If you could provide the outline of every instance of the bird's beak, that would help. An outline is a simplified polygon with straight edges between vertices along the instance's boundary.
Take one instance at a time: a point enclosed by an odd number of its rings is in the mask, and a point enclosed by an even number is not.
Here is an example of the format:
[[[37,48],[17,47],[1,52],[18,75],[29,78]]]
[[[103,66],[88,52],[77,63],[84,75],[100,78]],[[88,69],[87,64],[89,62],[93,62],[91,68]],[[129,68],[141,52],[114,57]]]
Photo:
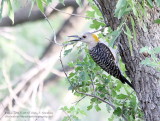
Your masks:
[[[77,35],[71,35],[73,36],[69,36],[67,37],[72,37],[77,38],[69,41],[80,41],[82,39]]]

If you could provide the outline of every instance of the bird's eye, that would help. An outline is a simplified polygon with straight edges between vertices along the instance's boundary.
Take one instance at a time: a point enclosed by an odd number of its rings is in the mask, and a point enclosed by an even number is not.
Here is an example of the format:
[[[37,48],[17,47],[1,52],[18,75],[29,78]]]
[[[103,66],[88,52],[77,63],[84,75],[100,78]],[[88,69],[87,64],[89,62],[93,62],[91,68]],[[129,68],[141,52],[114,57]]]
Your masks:
[[[86,36],[84,35],[81,37],[86,38]]]

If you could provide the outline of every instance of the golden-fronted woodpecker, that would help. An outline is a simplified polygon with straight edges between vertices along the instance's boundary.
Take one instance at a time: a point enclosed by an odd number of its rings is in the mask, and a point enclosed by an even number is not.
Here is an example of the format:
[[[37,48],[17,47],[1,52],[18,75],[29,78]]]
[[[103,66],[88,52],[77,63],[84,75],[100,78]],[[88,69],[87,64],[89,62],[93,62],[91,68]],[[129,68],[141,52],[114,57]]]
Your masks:
[[[101,43],[99,39],[95,34],[91,33],[87,32],[89,33],[86,33],[81,36],[76,35],[70,36],[68,37],[75,37],[76,39],[70,41],[80,41],[86,43],[88,46],[89,51],[90,55],[95,62],[105,71],[109,74],[120,80],[122,83],[126,83],[131,87],[134,89],[133,85],[121,74],[121,72],[116,63],[116,59],[115,59],[114,55],[111,50],[107,45],[102,42]]]

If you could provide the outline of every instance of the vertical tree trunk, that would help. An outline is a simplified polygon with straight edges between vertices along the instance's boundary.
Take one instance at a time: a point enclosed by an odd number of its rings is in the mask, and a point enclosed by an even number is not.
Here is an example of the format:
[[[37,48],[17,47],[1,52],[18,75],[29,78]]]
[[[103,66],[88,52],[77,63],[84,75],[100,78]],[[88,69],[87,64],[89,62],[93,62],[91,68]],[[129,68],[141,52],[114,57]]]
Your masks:
[[[145,66],[140,64],[140,62],[146,57],[139,52],[142,47],[147,46],[151,47],[152,48],[159,46],[160,46],[160,24],[155,24],[153,21],[159,18],[160,14],[160,9],[158,8],[148,8],[147,11],[147,17],[142,20],[146,25],[147,30],[142,29],[142,28],[139,23],[136,26],[137,37],[138,45],[134,40],[130,40],[132,41],[133,51],[133,56],[131,56],[131,51],[130,53],[127,37],[124,33],[121,34],[118,39],[120,44],[118,44],[120,52],[122,59],[126,66],[127,72],[128,77],[132,80],[133,85],[134,85],[137,96],[140,103],[141,108],[144,113],[144,117],[146,121],[160,121],[160,82],[159,76],[160,78],[160,73],[155,70],[154,68]],[[94,0],[95,3],[99,8],[102,13],[103,16],[106,24],[109,25],[114,30],[116,29],[120,22],[121,21],[114,17],[114,12],[117,1],[118,0]],[[130,22],[128,22],[128,26],[130,26]],[[135,20],[134,16],[132,16]]]

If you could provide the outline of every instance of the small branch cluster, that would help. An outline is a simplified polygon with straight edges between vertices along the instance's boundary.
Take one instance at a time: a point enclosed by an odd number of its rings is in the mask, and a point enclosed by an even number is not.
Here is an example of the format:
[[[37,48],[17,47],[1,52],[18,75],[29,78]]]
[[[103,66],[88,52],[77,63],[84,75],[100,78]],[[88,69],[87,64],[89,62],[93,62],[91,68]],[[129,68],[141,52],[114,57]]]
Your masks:
[[[107,104],[115,110],[116,108],[111,102],[107,101],[106,100],[99,97],[94,94],[91,94],[78,91],[75,89],[74,91],[79,94],[85,95],[86,96],[95,98]],[[65,71],[64,66],[62,60],[62,55],[63,47],[60,52],[60,57],[59,55],[60,59],[61,65],[64,73],[67,79],[67,80],[71,86],[73,90],[74,88],[66,72]],[[122,118],[126,121],[128,121],[124,114],[122,114]],[[80,102],[83,98],[84,100],[84,96],[81,100],[80,98]],[[94,88],[94,85],[93,86]],[[79,101],[78,100],[78,102],[79,102]]]

